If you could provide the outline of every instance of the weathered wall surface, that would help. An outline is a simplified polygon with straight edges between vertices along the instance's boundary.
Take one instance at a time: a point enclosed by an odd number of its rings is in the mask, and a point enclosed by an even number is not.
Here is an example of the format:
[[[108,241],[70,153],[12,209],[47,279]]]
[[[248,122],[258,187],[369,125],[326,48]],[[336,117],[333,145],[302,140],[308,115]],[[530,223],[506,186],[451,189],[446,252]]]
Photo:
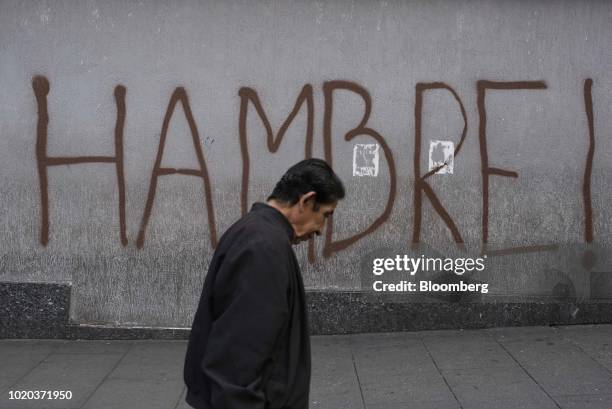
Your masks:
[[[595,301],[612,297],[611,223],[612,173],[612,4],[608,2],[420,1],[236,2],[1,1],[0,6],[0,281],[73,282],[71,316],[75,321],[168,326],[189,326],[216,238],[256,200],[263,200],[285,168],[308,155],[327,158],[347,184],[348,196],[339,207],[328,235],[298,249],[307,288],[330,290],[370,290],[372,258],[398,255],[476,258],[483,250],[488,253],[486,270],[463,278],[490,284],[490,291],[480,301],[572,298]],[[453,174],[428,175],[430,141],[453,141],[455,149]],[[360,144],[379,144],[378,175],[354,176],[354,148]],[[434,297],[401,294],[401,300],[438,300]]]

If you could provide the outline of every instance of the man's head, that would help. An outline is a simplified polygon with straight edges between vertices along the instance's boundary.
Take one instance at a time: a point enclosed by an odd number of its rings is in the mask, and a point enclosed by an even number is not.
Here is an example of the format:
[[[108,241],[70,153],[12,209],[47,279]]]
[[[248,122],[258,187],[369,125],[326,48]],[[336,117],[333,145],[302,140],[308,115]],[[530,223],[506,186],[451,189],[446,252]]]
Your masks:
[[[275,187],[271,195],[267,198],[268,204],[276,208],[283,213],[293,227],[295,234],[294,244],[306,240],[315,234],[320,235],[326,219],[333,213],[338,201],[346,196],[342,182],[327,163],[320,159],[306,159],[292,166],[282,177]]]

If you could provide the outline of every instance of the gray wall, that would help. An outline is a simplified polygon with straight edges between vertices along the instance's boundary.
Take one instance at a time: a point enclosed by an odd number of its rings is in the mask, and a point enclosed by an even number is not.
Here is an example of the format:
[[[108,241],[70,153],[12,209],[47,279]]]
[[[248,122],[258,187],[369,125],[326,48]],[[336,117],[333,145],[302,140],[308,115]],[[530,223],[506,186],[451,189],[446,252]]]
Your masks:
[[[611,296],[612,162],[612,3],[573,1],[422,1],[238,2],[0,1],[0,281],[73,282],[72,318],[77,321],[166,326],[189,326],[212,250],[202,177],[179,175],[160,176],[142,249],[136,247],[168,103],[177,87],[185,87],[209,174],[217,235],[240,216],[243,163],[239,140],[240,88],[256,90],[275,134],[293,107],[305,84],[313,86],[313,156],[324,157],[324,84],[341,79],[361,86],[372,98],[372,112],[367,124],[383,137],[393,156],[397,187],[391,214],[375,231],[326,258],[322,238],[316,243],[314,264],[307,260],[307,244],[297,249],[307,288],[329,290],[369,290],[372,258],[398,254],[477,257],[483,248],[483,188],[477,81],[544,81],[546,89],[486,91],[486,136],[489,166],[518,172],[518,178],[490,176],[488,250],[520,248],[488,256],[486,271],[463,278],[490,283],[490,291],[481,301],[542,299],[552,301],[565,296],[592,301]],[[411,247],[414,225],[415,86],[440,81],[458,93],[467,114],[467,133],[452,174],[434,175],[427,179],[466,243],[460,248],[428,199],[424,198],[420,247]],[[363,231],[383,213],[390,191],[389,160],[381,153],[378,176],[353,176],[353,145],[377,142],[364,134],[347,142],[343,136],[361,121],[364,105],[360,96],[348,90],[334,91],[331,130],[333,164],[349,190],[334,219],[333,240],[338,241]],[[43,75],[48,81],[48,157],[113,156],[117,108],[113,93],[117,85],[125,86],[124,164],[127,247],[121,244],[117,171],[113,162],[48,166],[48,244],[41,243],[42,203],[36,150],[38,114],[32,80]],[[250,103],[246,125],[250,162],[249,203],[264,199],[284,169],[304,157],[307,118],[305,105],[294,119],[276,153],[268,152],[265,128]],[[457,145],[464,125],[459,106],[448,90],[426,91],[423,101],[421,169],[427,171],[430,140],[449,140]],[[170,122],[161,166],[177,168],[199,167],[184,110],[179,103]],[[585,171],[591,162],[592,241],[585,235]],[[585,80],[592,79],[594,151],[589,161],[590,134],[585,101]],[[403,294],[402,300],[436,301],[435,297]]]

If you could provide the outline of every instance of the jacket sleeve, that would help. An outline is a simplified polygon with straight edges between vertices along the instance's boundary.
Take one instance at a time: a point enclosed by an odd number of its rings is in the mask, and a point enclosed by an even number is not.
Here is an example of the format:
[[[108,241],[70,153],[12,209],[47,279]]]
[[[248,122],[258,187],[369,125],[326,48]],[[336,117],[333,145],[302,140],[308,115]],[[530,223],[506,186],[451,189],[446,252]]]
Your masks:
[[[207,345],[201,364],[203,370],[211,381],[211,401],[213,409],[264,409],[266,402],[266,397],[263,390],[265,383],[265,372],[270,368],[275,345],[282,328],[289,316],[287,296],[288,278],[283,255],[263,240],[251,241],[227,253],[218,272],[214,288],[215,319],[212,325]]]

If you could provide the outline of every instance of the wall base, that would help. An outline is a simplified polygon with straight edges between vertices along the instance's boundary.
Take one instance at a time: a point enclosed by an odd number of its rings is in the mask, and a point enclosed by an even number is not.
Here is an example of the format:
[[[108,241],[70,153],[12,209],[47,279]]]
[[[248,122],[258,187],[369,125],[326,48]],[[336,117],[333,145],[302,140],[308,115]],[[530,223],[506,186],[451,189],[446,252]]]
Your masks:
[[[333,291],[308,291],[308,300],[310,327],[312,335],[428,330],[439,329],[470,329],[494,327],[612,323],[612,302],[599,301],[575,303],[570,301],[484,302],[464,301],[457,297],[445,302],[400,302],[363,292]],[[69,313],[71,284],[0,282],[0,338],[61,339],[188,339],[190,328],[126,327],[111,325],[95,325],[70,322]]]

